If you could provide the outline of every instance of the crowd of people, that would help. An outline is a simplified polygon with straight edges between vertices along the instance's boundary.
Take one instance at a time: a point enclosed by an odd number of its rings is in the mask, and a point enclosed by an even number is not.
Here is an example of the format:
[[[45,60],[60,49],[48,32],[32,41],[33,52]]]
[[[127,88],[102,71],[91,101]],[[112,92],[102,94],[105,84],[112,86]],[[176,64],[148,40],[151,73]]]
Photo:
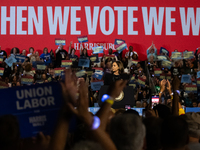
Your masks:
[[[12,49],[9,56],[7,54],[4,50],[0,50],[0,56],[2,56],[4,61],[0,62],[0,67],[5,69],[1,77],[1,82],[6,83],[7,87],[22,86],[21,79],[22,76],[33,76],[33,84],[57,81],[61,80],[61,75],[55,73],[55,68],[61,68],[63,60],[72,60],[71,68],[75,73],[83,69],[88,70],[95,68],[101,68],[103,71],[103,76],[101,80],[103,80],[105,85],[110,85],[114,81],[120,79],[125,79],[129,81],[127,85],[133,86],[135,92],[134,95],[134,99],[136,102],[136,107],[146,107],[150,102],[152,94],[159,95],[161,104],[171,105],[171,100],[173,96],[171,85],[174,77],[178,76],[181,80],[181,76],[186,74],[191,76],[191,83],[187,83],[181,82],[179,91],[181,104],[187,107],[200,107],[199,98],[197,92],[199,88],[195,91],[187,92],[185,90],[188,85],[197,85],[198,78],[197,73],[199,69],[199,65],[198,48],[195,52],[193,57],[189,59],[172,59],[165,53],[158,54],[157,49],[153,43],[147,50],[147,61],[139,61],[139,57],[137,52],[133,51],[133,47],[129,45],[129,50],[124,57],[111,49],[109,49],[108,55],[103,55],[99,59],[97,54],[91,56],[97,56],[97,60],[93,61],[89,55],[86,48],[82,48],[79,58],[76,54],[76,50],[71,47],[72,43],[71,41],[68,52],[60,45],[53,53],[53,49],[49,52],[47,47],[43,48],[43,52],[40,56],[37,50],[35,52],[33,47],[29,47],[29,53],[26,53],[26,49],[21,51],[16,47]],[[4,62],[8,57],[17,55],[25,56],[24,62],[16,62],[10,67]],[[99,91],[92,91],[89,85],[91,101],[90,106],[93,106],[95,102],[98,102],[98,97]],[[93,74],[86,72],[84,77],[90,86],[91,81],[98,80],[93,75],[95,70],[93,70]],[[169,67],[171,68],[162,65],[162,60],[160,60],[156,57],[163,56],[169,61],[174,63]],[[83,67],[78,65],[79,59],[89,59],[90,61],[89,67]],[[43,69],[37,69],[37,64],[42,62],[47,67]],[[140,84],[138,80],[142,79],[146,84]],[[155,74],[156,71],[160,73]]]
[[[54,132],[51,136],[39,133],[37,137],[29,139],[20,139],[19,126],[15,117],[9,115],[0,117],[0,148],[5,150],[12,149],[43,149],[62,150],[66,149],[83,150],[101,149],[112,150],[162,150],[195,150],[200,149],[200,117],[198,113],[185,113],[183,107],[200,107],[198,91],[198,81],[199,61],[200,59],[198,49],[193,52],[193,56],[188,58],[181,56],[182,58],[171,56],[165,51],[158,52],[156,47],[153,43],[147,50],[147,61],[139,61],[139,57],[137,50],[133,50],[133,46],[129,46],[129,51],[123,56],[122,54],[109,49],[108,55],[103,54],[99,60],[93,61],[87,52],[87,47],[81,50],[80,57],[76,55],[76,50],[71,47],[72,43],[70,44],[68,53],[60,44],[57,50],[48,52],[48,48],[44,48],[43,52],[41,55],[30,46],[28,55],[24,49],[21,53],[19,49],[15,47],[11,51],[9,56],[5,51],[0,50],[0,54],[3,60],[0,65],[4,70],[1,78],[0,85],[4,85],[4,87],[27,86],[20,81],[22,77],[26,76],[34,78],[31,84],[39,84],[49,82],[56,82],[60,81],[62,86],[62,92],[65,104],[61,109],[59,118]],[[137,112],[131,109],[112,109],[113,103],[125,86],[133,86],[133,99],[136,103],[135,107],[141,108],[145,108],[142,118]],[[101,107],[95,116],[88,111],[88,107],[93,107],[95,103],[99,101],[99,91],[94,91],[90,85],[94,81],[103,81],[105,85],[109,86],[107,93],[108,97],[102,101]],[[91,75],[86,72],[83,77],[74,79],[77,71],[84,70],[89,70],[95,68],[100,68],[104,71],[102,79],[95,78],[95,69]],[[61,75],[55,75],[55,68],[61,68],[63,60],[71,60],[72,64],[69,69],[65,70],[64,83]],[[25,56],[24,62],[15,62],[11,67],[5,61],[10,57],[14,57],[17,55]],[[76,130],[72,133],[68,131],[70,122],[74,116],[79,120],[76,125]],[[80,59],[86,59],[90,60],[89,67],[85,68],[78,63]],[[152,103],[152,96],[158,95],[159,99],[157,103]],[[45,69],[36,69],[39,63],[45,64]],[[183,80],[182,75],[188,75],[190,81]],[[77,87],[79,92],[79,99],[76,98]],[[78,79],[80,86],[75,85]],[[191,86],[196,88],[188,90]],[[174,50],[175,54],[179,50]],[[163,62],[171,62],[166,64]],[[188,53],[188,50],[183,51]]]

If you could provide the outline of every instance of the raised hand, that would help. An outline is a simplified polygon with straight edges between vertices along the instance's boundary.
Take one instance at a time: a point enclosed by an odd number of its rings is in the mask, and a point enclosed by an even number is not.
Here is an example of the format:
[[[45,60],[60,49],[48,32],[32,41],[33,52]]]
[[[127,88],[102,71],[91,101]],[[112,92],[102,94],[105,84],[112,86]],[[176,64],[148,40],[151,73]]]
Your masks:
[[[168,84],[167,88],[168,92],[170,90],[171,92],[171,85],[169,81],[170,80],[167,80],[167,84]]]
[[[80,79],[79,82],[80,84],[78,89],[79,95],[78,102],[77,100],[78,104],[77,109],[71,104],[73,103],[68,102],[67,104],[72,113],[76,115],[80,119],[89,126],[91,126],[93,121],[93,119],[91,115],[88,111],[89,104],[88,97],[88,86],[84,80],[85,79]],[[72,93],[74,93],[73,91]]]
[[[159,91],[163,92],[165,89],[165,84],[167,83],[165,79],[164,78],[161,82],[161,86],[160,84],[161,90]]]
[[[68,68],[65,72],[65,82],[63,83],[61,83],[62,88],[62,92],[63,98],[65,102],[65,104],[72,103],[70,104],[75,105],[77,102],[77,94],[78,90],[77,85],[77,80],[75,76],[76,75],[73,75],[71,70],[69,69]]]
[[[123,80],[119,80],[115,82],[109,87],[107,94],[113,98],[115,98],[119,96],[122,90],[123,90],[127,83],[127,81]]]

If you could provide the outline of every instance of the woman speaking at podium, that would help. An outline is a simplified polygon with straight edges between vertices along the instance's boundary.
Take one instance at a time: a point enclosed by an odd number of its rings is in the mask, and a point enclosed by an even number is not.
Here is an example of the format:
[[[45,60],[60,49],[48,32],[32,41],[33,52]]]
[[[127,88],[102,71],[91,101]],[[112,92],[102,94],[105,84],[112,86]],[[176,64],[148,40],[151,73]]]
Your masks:
[[[118,80],[122,79],[127,80],[129,79],[129,75],[125,73],[124,74],[124,70],[123,63],[120,61],[114,61],[112,64],[112,72],[110,75],[109,73],[105,74],[104,83],[104,85],[109,85],[113,82],[117,80]]]

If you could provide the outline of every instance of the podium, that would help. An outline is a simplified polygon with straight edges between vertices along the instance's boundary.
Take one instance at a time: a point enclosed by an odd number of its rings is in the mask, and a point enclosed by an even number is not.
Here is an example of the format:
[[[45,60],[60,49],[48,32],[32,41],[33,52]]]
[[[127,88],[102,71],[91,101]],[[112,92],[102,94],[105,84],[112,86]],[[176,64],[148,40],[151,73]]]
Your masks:
[[[121,108],[125,108],[126,105],[130,105],[131,107],[135,106],[134,91],[133,87],[132,86],[128,86],[123,89],[125,90],[123,90],[118,98],[116,98],[115,102],[112,107],[112,108],[117,109]],[[99,98],[98,103],[100,107],[102,105],[101,98],[104,94],[106,94],[107,91],[109,86],[104,85],[104,86],[101,87],[99,94]]]

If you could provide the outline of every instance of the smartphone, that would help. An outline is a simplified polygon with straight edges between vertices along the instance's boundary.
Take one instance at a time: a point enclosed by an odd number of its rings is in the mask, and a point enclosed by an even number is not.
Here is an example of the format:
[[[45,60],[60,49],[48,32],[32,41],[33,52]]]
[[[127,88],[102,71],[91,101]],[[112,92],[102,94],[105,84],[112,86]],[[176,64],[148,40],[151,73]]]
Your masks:
[[[131,106],[129,105],[125,105],[125,110],[131,109]]]
[[[152,108],[157,104],[159,103],[159,95],[154,95],[156,96],[152,96]]]

